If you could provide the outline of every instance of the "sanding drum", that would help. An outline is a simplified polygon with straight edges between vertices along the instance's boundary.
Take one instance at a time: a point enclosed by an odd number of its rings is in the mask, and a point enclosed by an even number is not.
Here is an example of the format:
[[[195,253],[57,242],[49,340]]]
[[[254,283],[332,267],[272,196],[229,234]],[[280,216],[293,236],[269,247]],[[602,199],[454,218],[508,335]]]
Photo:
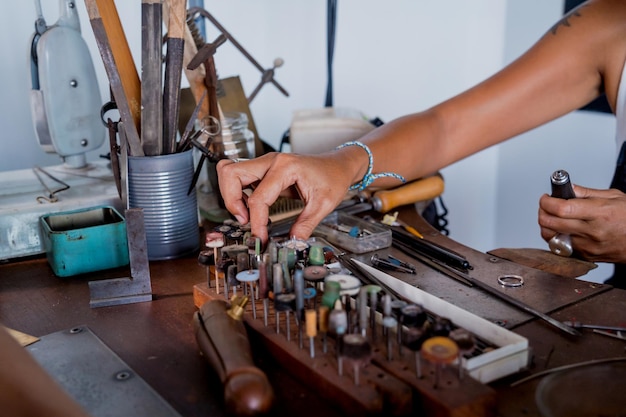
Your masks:
[[[225,301],[216,299],[205,302],[198,312],[194,314],[193,323],[197,341],[201,350],[211,365],[216,371],[224,386],[224,396],[226,409],[235,416],[250,416],[264,414],[270,410],[274,400],[273,390],[264,372],[254,365],[252,354],[244,323],[240,320],[233,319],[228,313],[229,305]]]

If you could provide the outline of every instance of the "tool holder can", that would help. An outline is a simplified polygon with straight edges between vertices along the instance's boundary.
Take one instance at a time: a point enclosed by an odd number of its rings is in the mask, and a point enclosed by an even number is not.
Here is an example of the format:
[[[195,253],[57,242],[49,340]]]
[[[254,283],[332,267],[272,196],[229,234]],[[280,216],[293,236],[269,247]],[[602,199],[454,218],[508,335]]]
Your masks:
[[[198,209],[196,193],[188,193],[194,171],[193,151],[188,151],[166,155],[145,157],[128,157],[128,207],[133,208],[142,208],[144,212],[144,218],[148,250],[148,259],[153,260],[160,260],[177,258],[193,253],[199,249],[199,240]]]

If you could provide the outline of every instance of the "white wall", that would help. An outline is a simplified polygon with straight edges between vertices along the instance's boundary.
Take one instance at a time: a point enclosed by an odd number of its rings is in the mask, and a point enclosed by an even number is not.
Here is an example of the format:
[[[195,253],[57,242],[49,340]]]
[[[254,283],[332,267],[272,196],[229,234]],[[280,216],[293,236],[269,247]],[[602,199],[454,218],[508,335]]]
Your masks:
[[[421,110],[460,92],[492,74],[534,42],[561,14],[562,0],[503,1],[497,0],[449,0],[436,2],[424,0],[340,0],[338,13],[334,71],[334,105],[354,108],[387,121],[404,114]],[[517,140],[482,152],[445,169],[446,189],[444,199],[449,209],[451,238],[483,251],[499,247],[545,247],[536,227],[537,200],[540,194],[547,191],[547,178],[555,168],[569,169],[575,182],[600,187],[607,185],[613,156],[596,171],[595,159],[587,163],[589,155],[611,154],[612,123],[607,116],[577,114],[548,126],[529,133],[526,140]],[[260,0],[205,0],[205,6],[263,66],[270,67],[277,56],[283,58],[286,64],[276,71],[276,78],[291,94],[287,98],[271,85],[266,85],[252,103],[251,108],[261,138],[276,147],[289,124],[293,110],[323,107],[326,87],[326,1]],[[0,103],[1,143],[0,171],[60,163],[57,156],[44,154],[37,145],[31,125],[28,98],[29,82],[27,57],[35,14],[32,2],[14,2],[12,13],[3,13],[0,22],[7,36],[0,37],[0,53],[5,59],[0,68]],[[239,75],[247,92],[251,92],[260,80],[260,74],[230,43],[219,48],[215,58],[219,77]],[[140,1],[117,0],[117,6],[136,60],[140,55]],[[78,0],[83,34],[90,48],[101,81],[100,88],[104,101],[108,96],[107,80],[82,1]],[[46,19],[50,25],[56,20],[58,0],[42,0]],[[546,136],[558,138],[539,146],[553,146],[555,150],[542,152],[544,163],[537,156],[537,143]],[[588,135],[599,136],[598,142],[587,142],[585,152],[578,152],[584,144],[582,125],[589,126]],[[552,159],[561,147],[568,149],[573,160]],[[207,38],[212,41],[219,33],[207,21]],[[102,150],[91,154],[92,159],[108,151],[104,145]],[[586,155],[584,162],[577,160],[580,155]]]

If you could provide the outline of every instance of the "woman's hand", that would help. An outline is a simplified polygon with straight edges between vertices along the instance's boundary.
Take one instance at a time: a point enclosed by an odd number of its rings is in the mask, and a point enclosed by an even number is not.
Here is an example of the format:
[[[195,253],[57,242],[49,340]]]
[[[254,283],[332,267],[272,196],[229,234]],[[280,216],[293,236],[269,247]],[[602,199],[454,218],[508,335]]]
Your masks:
[[[615,189],[603,190],[592,189],[579,186],[573,186],[577,198],[566,200],[551,197],[546,194],[540,198],[539,207],[538,222],[541,227],[541,234],[543,239],[548,241],[557,233],[570,234],[573,249],[585,259],[596,262],[626,263],[626,194]]]
[[[334,152],[321,155],[301,155],[285,153],[270,153],[254,159],[238,162],[230,160],[221,160],[217,165],[219,188],[227,210],[232,213],[241,224],[250,223],[252,235],[259,236],[264,243],[268,238],[267,226],[270,206],[281,196],[288,196],[302,199],[305,205],[303,210],[297,218],[290,231],[290,235],[302,239],[308,238],[314,229],[323,218],[335,209],[345,196],[355,174],[351,173],[350,167],[355,167],[346,156],[348,152]],[[248,188],[253,188],[248,198],[243,191]],[[364,159],[365,153],[361,150],[361,158]]]

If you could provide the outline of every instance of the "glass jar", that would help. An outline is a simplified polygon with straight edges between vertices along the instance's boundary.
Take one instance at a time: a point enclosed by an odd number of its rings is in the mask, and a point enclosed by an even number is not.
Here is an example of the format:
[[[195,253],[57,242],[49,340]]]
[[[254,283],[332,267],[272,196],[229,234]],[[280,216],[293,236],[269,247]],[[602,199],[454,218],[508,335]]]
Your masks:
[[[246,158],[250,159],[255,157],[255,146],[254,135],[252,131],[248,129],[248,118],[246,113],[240,112],[226,112],[222,121],[221,134],[215,137],[211,146],[211,150],[221,159],[229,159]]]
[[[248,129],[248,118],[245,112],[225,112],[219,134],[213,137],[209,149],[220,159],[233,159],[244,158],[251,159],[255,157],[255,137],[253,132]],[[215,162],[208,162],[206,166],[206,176],[202,175],[201,179],[198,183],[200,212],[203,216],[214,221],[221,221],[229,217],[224,208],[220,195]],[[198,160],[200,155],[198,151]]]

